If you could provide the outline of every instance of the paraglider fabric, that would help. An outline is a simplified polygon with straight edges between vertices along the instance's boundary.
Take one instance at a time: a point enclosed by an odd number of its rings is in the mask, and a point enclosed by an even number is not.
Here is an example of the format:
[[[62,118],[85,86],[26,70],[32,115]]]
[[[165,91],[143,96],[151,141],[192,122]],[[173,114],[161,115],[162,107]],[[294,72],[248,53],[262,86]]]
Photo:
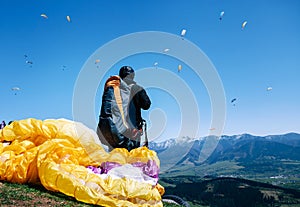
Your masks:
[[[104,206],[162,206],[161,197],[164,192],[164,188],[158,183],[159,164],[159,160],[155,152],[145,147],[141,147],[128,152],[126,149],[120,148],[115,149],[109,153],[105,151],[100,142],[96,133],[92,130],[80,123],[64,119],[59,119],[39,120],[31,118],[13,122],[0,130],[0,180],[16,183],[30,183],[41,184],[48,190],[56,192],[60,192],[73,197],[82,202]]]

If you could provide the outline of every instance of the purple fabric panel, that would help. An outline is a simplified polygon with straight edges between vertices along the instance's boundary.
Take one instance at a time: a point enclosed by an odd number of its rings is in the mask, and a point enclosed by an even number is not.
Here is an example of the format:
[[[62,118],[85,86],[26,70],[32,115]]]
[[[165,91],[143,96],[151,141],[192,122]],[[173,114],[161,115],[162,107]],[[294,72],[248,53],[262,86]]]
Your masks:
[[[102,169],[100,167],[88,166],[87,168],[92,170],[95,174],[102,174]]]
[[[150,177],[158,179],[159,175],[159,168],[155,161],[151,160],[150,159],[147,163],[139,162],[133,163],[132,166],[140,168],[144,174]],[[88,166],[87,168],[92,170],[94,173],[99,174],[106,174],[113,168],[121,166],[121,164],[112,162],[103,162],[100,167]]]
[[[121,164],[113,162],[105,162],[103,163],[102,163],[100,167],[101,167],[102,171],[102,173],[103,173],[107,174],[108,172],[109,171],[114,168],[117,167],[121,166]]]
[[[154,178],[158,178],[159,174],[159,168],[156,163],[155,161],[151,160],[150,159],[147,163],[139,162],[138,162],[131,164],[135,167],[136,167],[140,168],[143,172],[145,174],[149,176],[150,177]]]
[[[109,171],[114,168],[117,167],[121,166],[122,165],[117,163],[111,162],[105,162],[100,165],[102,166],[96,167],[92,166],[88,166],[87,168],[92,170],[94,173],[99,174],[107,174],[108,172]]]

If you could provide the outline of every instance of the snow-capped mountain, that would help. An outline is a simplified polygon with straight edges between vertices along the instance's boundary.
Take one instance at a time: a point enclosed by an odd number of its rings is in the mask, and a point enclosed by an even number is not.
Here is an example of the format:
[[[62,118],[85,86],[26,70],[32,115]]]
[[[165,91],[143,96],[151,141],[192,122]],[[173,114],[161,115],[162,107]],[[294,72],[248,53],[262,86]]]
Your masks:
[[[266,163],[272,161],[293,160],[300,161],[300,134],[292,133],[281,135],[255,136],[248,134],[226,136],[226,135],[219,137],[210,136],[196,139],[187,137],[185,137],[178,139],[171,139],[163,142],[157,143],[154,142],[150,143],[149,148],[156,151],[161,161],[161,168],[163,172],[171,168],[174,169],[186,166],[192,166],[211,165],[220,162],[228,161],[237,163],[244,168],[252,163],[259,163],[257,162]]]

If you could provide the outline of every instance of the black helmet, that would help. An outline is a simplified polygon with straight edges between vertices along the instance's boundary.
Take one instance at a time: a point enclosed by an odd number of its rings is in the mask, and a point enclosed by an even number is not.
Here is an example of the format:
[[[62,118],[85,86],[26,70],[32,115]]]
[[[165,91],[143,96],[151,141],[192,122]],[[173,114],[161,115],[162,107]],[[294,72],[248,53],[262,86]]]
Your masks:
[[[134,71],[132,67],[128,66],[125,66],[121,67],[119,71],[119,77],[120,75],[121,79],[124,79],[125,77],[129,78],[133,80],[134,76]]]

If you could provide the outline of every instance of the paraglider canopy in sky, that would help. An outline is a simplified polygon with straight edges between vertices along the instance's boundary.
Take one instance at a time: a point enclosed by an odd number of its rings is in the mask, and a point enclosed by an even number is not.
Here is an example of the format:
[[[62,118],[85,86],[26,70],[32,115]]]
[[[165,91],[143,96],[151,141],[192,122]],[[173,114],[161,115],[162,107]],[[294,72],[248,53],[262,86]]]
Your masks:
[[[45,14],[41,14],[40,16],[46,19],[48,19],[48,16]]]
[[[70,16],[66,16],[67,21],[70,22],[71,22],[71,20]]]
[[[182,69],[182,65],[180,63],[178,66],[178,71],[179,73]]]
[[[183,38],[186,34],[187,30],[186,29],[182,29],[181,32],[181,37]]]
[[[26,64],[30,65],[31,68],[33,64],[33,61],[29,60],[28,59],[28,55],[26,54],[25,53],[24,57],[26,61],[25,60]]]
[[[170,51],[170,49],[169,48],[165,48],[164,51],[165,53]]]
[[[247,24],[247,21],[244,21],[242,24],[242,29],[244,29]]]
[[[15,91],[19,91],[21,89],[18,87],[12,87],[11,90]]]
[[[99,67],[98,63],[100,63],[100,59],[96,59],[95,62],[95,63],[97,66],[98,69]]]
[[[236,103],[237,98],[233,98],[231,101],[231,103],[234,107],[235,105],[235,101]]]
[[[13,94],[17,95],[17,91],[18,91],[22,90],[18,87],[13,87],[10,89],[16,93]]]
[[[220,14],[219,19],[219,20],[223,20],[222,19],[225,13],[223,10]]]

